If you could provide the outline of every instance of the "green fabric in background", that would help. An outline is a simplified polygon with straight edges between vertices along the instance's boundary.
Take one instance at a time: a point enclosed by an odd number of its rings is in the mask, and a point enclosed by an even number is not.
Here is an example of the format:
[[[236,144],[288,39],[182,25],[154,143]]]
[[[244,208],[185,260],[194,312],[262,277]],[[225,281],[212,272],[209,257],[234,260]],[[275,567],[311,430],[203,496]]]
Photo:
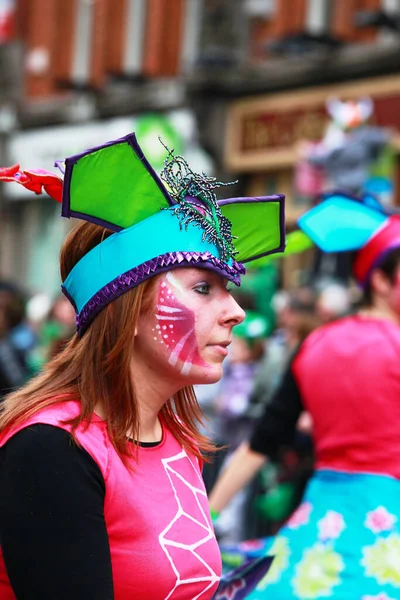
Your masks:
[[[301,230],[296,230],[286,235],[286,247],[284,253],[269,255],[251,262],[251,268],[256,269],[264,266],[278,259],[289,255],[301,253],[313,247],[314,245],[311,239]]]
[[[273,331],[275,327],[275,313],[271,303],[273,297],[278,289],[279,277],[279,271],[277,263],[266,264],[263,268],[255,269],[251,268],[252,263],[249,263],[245,277],[242,278],[239,293],[243,293],[251,296],[253,300],[255,310],[261,314],[267,320],[266,336],[270,335]]]

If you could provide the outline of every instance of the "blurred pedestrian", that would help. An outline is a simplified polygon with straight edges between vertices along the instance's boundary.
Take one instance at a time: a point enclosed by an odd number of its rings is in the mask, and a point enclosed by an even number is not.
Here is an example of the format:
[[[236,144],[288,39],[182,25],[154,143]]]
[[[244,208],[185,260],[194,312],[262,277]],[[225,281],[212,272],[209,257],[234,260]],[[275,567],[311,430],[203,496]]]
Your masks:
[[[252,404],[262,406],[267,403],[278,384],[291,356],[301,342],[319,323],[316,304],[316,295],[311,287],[304,286],[300,288],[288,291],[281,290],[276,293],[272,301],[275,315],[276,327],[267,338],[261,365],[257,372],[252,400]]]
[[[229,459],[232,453],[247,438],[258,415],[255,405],[250,403],[258,371],[262,365],[262,361],[269,324],[264,316],[252,310],[247,310],[245,320],[234,328],[232,342],[221,380],[219,392],[215,399],[217,418],[217,444],[227,450],[223,453],[219,452],[211,464],[211,468],[217,463],[219,471]],[[220,542],[232,542],[242,540],[245,533],[245,519],[247,496],[247,490],[243,490],[220,516],[217,533]],[[214,473],[214,480],[218,474]]]
[[[31,317],[36,329],[36,344],[29,353],[29,364],[34,374],[40,372],[44,365],[66,346],[75,331],[75,311],[69,300],[63,295],[59,295],[52,301],[45,296],[39,295],[33,299],[34,303],[30,302],[30,309]]]
[[[213,447],[195,426],[201,416],[192,385],[219,381],[233,329],[245,316],[226,285],[239,282],[243,267],[233,258],[251,260],[253,256],[279,250],[271,245],[283,228],[277,207],[283,197],[225,200],[221,206],[234,208],[235,226],[226,218],[215,196],[215,179],[193,173],[184,159],[169,152],[163,170],[164,185],[145,158],[133,134],[66,160],[63,215],[77,214],[86,221],[71,232],[63,246],[60,262],[64,293],[76,309],[77,331],[68,344],[46,365],[40,375],[20,391],[8,397],[0,421],[0,599],[5,600],[158,600],[175,597],[185,600],[212,598],[218,587],[221,563],[201,474],[203,455]],[[233,236],[241,240],[241,252],[234,251]]]
[[[271,402],[267,407],[249,442],[240,447],[211,494],[210,501],[213,511],[220,511],[235,493],[245,485],[284,441],[291,438],[301,411],[306,408],[311,415],[316,456],[316,471],[307,488],[303,502],[275,538],[241,546],[245,557],[266,551],[276,555],[274,566],[250,597],[254,600],[271,597],[283,600],[321,598],[349,599],[397,598],[400,587],[400,439],[398,434],[400,421],[400,218],[384,217],[378,229],[355,254],[354,273],[357,280],[363,286],[363,307],[355,314],[331,322],[317,329],[301,345]],[[321,227],[328,228],[327,239],[334,224],[321,221]],[[352,218],[353,228],[366,223]],[[361,210],[354,200],[355,208],[348,206],[351,211]],[[345,220],[345,226],[349,232],[349,219]],[[370,224],[373,215],[368,212]]]
[[[8,393],[22,385],[28,377],[28,370],[26,360],[26,347],[22,340],[23,336],[22,325],[24,320],[25,310],[25,300],[22,294],[17,287],[10,283],[5,281],[0,281],[0,402],[6,393]]]
[[[247,437],[254,417],[250,401],[254,388],[256,378],[261,367],[264,354],[268,327],[267,320],[260,314],[253,311],[247,311],[245,321],[236,327],[233,333],[232,341],[218,396],[215,400],[219,423],[218,428],[220,441],[223,445],[227,444],[232,451]]]
[[[318,296],[316,308],[317,308],[317,313],[321,323],[326,323],[333,320],[347,315],[353,310],[351,290],[346,286],[344,284],[332,281],[333,282],[328,282],[321,286]]]
[[[300,415],[294,436],[291,440],[284,440],[277,450],[270,458],[270,462],[261,471],[259,480],[252,485],[253,500],[248,510],[249,529],[252,535],[270,535],[275,533],[300,502],[307,482],[313,471],[313,446],[311,437],[312,423],[309,413],[304,410]],[[275,391],[279,385],[290,361],[300,345],[311,332],[321,323],[317,308],[318,294],[310,286],[304,286],[287,292],[280,292],[274,302],[277,312],[277,329],[267,341],[266,353],[256,381],[250,403],[256,410],[259,419],[266,405],[272,400]]]

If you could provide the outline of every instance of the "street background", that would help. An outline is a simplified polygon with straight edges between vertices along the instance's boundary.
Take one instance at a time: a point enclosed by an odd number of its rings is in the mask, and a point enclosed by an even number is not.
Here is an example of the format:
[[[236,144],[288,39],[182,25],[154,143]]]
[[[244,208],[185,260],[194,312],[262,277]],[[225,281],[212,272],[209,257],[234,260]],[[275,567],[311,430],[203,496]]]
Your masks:
[[[372,195],[388,209],[400,209],[400,0],[67,0],[0,0],[0,167],[19,163],[23,169],[55,170],[53,162],[133,131],[151,164],[160,171],[165,153],[157,138],[186,158],[194,171],[203,171],[233,185],[221,188],[219,197],[286,194],[286,232],[295,233],[298,216],[316,203],[323,193],[337,187],[355,196]],[[260,261],[250,269],[237,298],[249,313],[244,327],[238,330],[221,383],[196,390],[215,440],[234,449],[248,435],[295,348],[315,326],[353,311],[360,297],[350,277],[351,255],[322,255],[300,238],[289,255]],[[63,239],[75,221],[60,218],[60,205],[46,195],[35,195],[16,184],[0,185],[0,364],[6,375],[0,385],[0,397],[38,372],[48,359],[61,349],[74,330],[74,312],[60,293],[58,254]],[[301,416],[296,440],[284,449],[220,519],[219,537],[227,542],[275,532],[297,504],[313,467],[312,424],[307,414]],[[229,458],[229,450],[222,452],[203,475],[210,488],[222,463]]]

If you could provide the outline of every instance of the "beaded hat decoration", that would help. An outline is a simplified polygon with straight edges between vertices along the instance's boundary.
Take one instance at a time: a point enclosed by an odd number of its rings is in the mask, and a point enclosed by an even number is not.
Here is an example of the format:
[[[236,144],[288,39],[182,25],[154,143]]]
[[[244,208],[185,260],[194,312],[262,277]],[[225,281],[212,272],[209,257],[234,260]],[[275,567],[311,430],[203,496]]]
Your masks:
[[[368,282],[371,271],[379,265],[389,251],[400,247],[400,216],[386,212],[384,208],[374,197],[368,195],[358,198],[339,191],[324,195],[324,200],[301,216],[298,222],[299,226],[318,247],[324,252],[357,251],[353,267],[353,275],[361,287],[365,286]]]
[[[212,270],[240,286],[240,276],[246,272],[243,264],[269,254],[283,252],[285,245],[284,218],[284,195],[278,195],[250,198],[231,198],[218,201],[214,190],[222,184],[211,177],[194,173],[184,159],[168,150],[160,179],[145,157],[136,139],[135,134],[131,134],[65,159],[64,180],[52,173],[44,171],[22,171],[18,165],[0,171],[0,181],[14,181],[40,194],[44,190],[58,201],[62,200],[62,216],[79,218],[105,227],[115,232],[86,254],[74,267],[62,285],[62,290],[75,308],[78,333],[82,334],[98,313],[111,301],[154,275],[176,268],[193,266]],[[55,165],[63,167],[58,160]]]
[[[168,149],[168,155],[164,163],[164,167],[161,173],[161,178],[166,184],[172,197],[176,202],[172,213],[180,218],[181,226],[185,226],[189,223],[197,223],[203,230],[203,240],[208,239],[217,245],[220,251],[221,260],[225,261],[238,253],[234,248],[230,222],[223,214],[218,204],[214,189],[231,184],[217,182],[215,178],[197,174],[193,172],[184,158],[180,156],[175,157]]]

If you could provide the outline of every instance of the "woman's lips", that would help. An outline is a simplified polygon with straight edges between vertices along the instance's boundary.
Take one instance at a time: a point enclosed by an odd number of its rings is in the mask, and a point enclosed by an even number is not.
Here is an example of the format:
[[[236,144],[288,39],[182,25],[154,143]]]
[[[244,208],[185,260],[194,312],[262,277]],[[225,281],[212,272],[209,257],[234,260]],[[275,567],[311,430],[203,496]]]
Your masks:
[[[229,343],[222,343],[220,344],[208,344],[208,347],[212,348],[215,352],[224,357],[228,355],[228,347]]]

